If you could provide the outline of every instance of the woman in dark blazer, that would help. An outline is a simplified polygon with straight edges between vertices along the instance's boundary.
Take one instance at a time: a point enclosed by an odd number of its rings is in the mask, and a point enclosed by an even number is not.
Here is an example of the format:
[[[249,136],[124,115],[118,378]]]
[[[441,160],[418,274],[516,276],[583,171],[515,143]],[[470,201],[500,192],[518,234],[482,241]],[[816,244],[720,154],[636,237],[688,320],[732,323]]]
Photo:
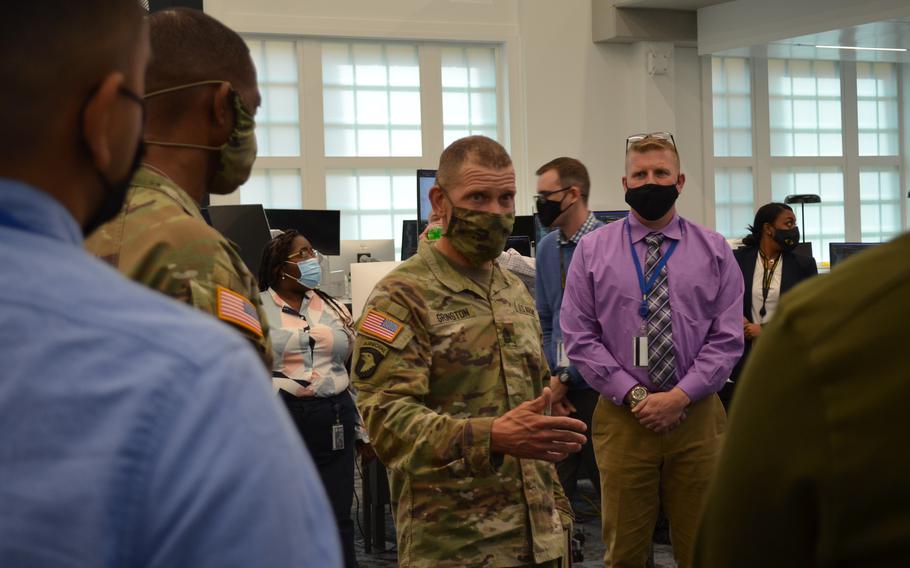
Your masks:
[[[745,286],[743,309],[743,324],[745,339],[744,353],[731,373],[731,379],[718,394],[727,409],[732,400],[737,380],[753,344],[761,335],[763,326],[770,321],[778,305],[780,296],[805,279],[818,274],[814,257],[794,254],[793,250],[799,242],[800,236],[794,213],[788,205],[781,203],[770,203],[763,206],[757,211],[753,224],[749,228],[750,234],[743,239],[743,247],[733,252],[742,272]]]

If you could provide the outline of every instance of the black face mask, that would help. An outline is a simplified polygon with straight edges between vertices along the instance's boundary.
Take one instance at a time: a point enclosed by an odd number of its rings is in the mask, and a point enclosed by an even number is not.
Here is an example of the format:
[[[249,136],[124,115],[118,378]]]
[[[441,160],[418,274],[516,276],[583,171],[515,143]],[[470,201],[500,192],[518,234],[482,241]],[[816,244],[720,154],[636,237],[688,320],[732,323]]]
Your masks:
[[[144,137],[141,130],[137,146],[129,169],[122,179],[112,181],[107,178],[104,173],[96,169],[96,173],[104,192],[104,199],[95,213],[87,222],[83,228],[83,235],[87,237],[104,224],[116,217],[123,207],[132,178],[141,165],[145,150]],[[118,93],[143,106],[143,125],[145,120],[144,100],[128,90],[121,88]]]
[[[791,229],[775,229],[772,237],[775,242],[780,246],[783,251],[788,252],[793,251],[800,241],[800,232],[798,227],[794,227]]]
[[[649,221],[655,221],[661,218],[671,210],[680,193],[674,184],[667,185],[647,184],[634,188],[628,188],[625,194],[625,202],[643,218]]]
[[[562,199],[558,201],[554,201],[538,198],[536,206],[538,219],[543,226],[550,227],[562,213],[566,211],[574,205],[574,203],[564,210],[561,207],[565,198],[565,194]]]

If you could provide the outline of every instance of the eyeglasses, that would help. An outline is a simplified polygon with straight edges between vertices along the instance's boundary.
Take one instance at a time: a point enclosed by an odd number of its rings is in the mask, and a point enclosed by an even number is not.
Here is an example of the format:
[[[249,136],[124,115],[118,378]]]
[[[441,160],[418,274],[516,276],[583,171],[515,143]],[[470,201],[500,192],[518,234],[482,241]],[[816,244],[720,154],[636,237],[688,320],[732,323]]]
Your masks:
[[[319,254],[317,250],[314,249],[310,246],[302,248],[301,249],[289,255],[288,258],[289,260],[294,258],[299,257],[304,260],[315,258]]]
[[[649,138],[669,141],[675,149],[677,147],[672,133],[663,131],[659,132],[633,134],[626,138],[626,151],[628,151],[630,145]]]
[[[550,191],[546,191],[538,192],[536,196],[536,204],[538,208],[544,205],[548,200],[549,196],[572,189],[573,185],[559,189]]]

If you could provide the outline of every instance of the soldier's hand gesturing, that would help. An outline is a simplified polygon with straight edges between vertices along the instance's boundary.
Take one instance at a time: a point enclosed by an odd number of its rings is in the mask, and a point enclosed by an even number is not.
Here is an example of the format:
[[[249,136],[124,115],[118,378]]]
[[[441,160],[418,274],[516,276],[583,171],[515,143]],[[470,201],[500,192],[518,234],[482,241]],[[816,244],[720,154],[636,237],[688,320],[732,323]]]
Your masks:
[[[586,431],[586,424],[579,420],[567,417],[546,416],[552,394],[549,387],[545,387],[541,396],[536,399],[525,402],[494,420],[491,429],[491,452],[505,454],[521,458],[539,459],[556,462],[566,458],[568,454],[580,451],[587,438],[581,433]]]

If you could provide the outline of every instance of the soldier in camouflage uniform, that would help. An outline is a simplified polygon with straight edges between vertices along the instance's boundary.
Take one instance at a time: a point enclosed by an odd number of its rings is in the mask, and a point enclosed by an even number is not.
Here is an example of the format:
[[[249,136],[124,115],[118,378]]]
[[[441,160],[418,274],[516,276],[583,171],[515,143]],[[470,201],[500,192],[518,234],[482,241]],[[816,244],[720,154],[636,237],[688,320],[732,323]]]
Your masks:
[[[359,322],[354,358],[354,381],[359,391],[358,402],[377,453],[388,468],[397,529],[399,563],[407,567],[471,567],[554,566],[567,554],[564,528],[572,519],[553,464],[584,443],[584,423],[564,416],[547,416],[550,375],[542,349],[540,326],[533,300],[518,278],[491,261],[501,252],[514,220],[514,171],[505,149],[490,139],[477,136],[457,141],[442,154],[436,187],[430,192],[434,208],[445,220],[445,236],[436,242],[421,242],[417,255],[400,265],[377,285]]]
[[[85,243],[89,251],[108,262],[130,278],[206,312],[235,327],[248,338],[271,370],[271,353],[267,324],[255,280],[244,264],[235,246],[205,223],[198,205],[207,193],[223,194],[232,192],[248,179],[256,151],[253,116],[260,100],[253,64],[244,41],[235,33],[202,12],[180,9],[155,13],[149,18],[153,60],[145,75],[148,89],[147,155],[128,192],[124,208],[116,218],[99,228]],[[191,52],[194,65],[187,65],[186,54]],[[221,140],[225,142],[216,146],[206,145]]]

